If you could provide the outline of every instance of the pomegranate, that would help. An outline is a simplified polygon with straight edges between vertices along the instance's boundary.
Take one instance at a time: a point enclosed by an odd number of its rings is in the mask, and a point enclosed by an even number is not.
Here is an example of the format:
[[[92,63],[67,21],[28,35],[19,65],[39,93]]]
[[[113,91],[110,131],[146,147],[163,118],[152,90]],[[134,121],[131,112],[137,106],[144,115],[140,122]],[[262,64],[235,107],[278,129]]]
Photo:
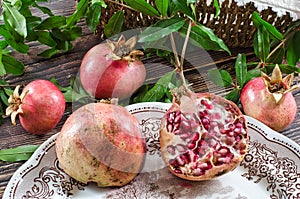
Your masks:
[[[172,105],[167,111],[162,120],[160,130],[160,143],[162,156],[170,171],[175,175],[181,178],[196,181],[207,180],[219,176],[232,170],[237,167],[242,160],[247,151],[249,139],[245,117],[244,117],[239,109],[234,103],[214,94],[208,93],[194,93],[189,90],[184,89],[183,94],[175,95]]]
[[[47,80],[34,80],[27,85],[23,90],[20,96],[19,94],[19,90],[21,86],[17,86],[12,94],[8,100],[10,106],[6,110],[6,115],[11,115],[11,120],[13,125],[16,125],[16,118],[19,114],[19,119],[22,126],[26,131],[35,134],[44,134],[52,130],[58,123],[61,119],[65,109],[66,104],[65,99],[61,91],[51,82]]]
[[[80,78],[83,88],[94,97],[99,98],[114,98],[125,99],[131,96],[143,83],[146,77],[146,70],[144,64],[139,60],[138,55],[144,55],[140,50],[133,50],[136,43],[136,37],[133,37],[126,42],[122,35],[117,42],[107,40],[107,42],[99,44],[90,49],[85,55],[80,66]]]
[[[293,74],[288,75],[282,79],[282,74],[277,64],[272,73],[271,78],[264,73],[262,73],[262,77],[258,77],[251,80],[246,84],[242,90],[240,98],[243,109],[246,115],[248,115],[262,122],[271,128],[277,131],[281,131],[291,124],[295,117],[297,109],[297,105],[291,91],[298,88],[298,86],[291,86],[293,78]]]
[[[94,182],[100,187],[113,186],[121,186],[125,185],[135,178],[139,172],[143,164],[146,150],[146,144],[139,128],[139,124],[135,117],[128,112],[125,108],[114,104],[96,103],[91,103],[83,106],[72,113],[63,126],[56,141],[56,151],[59,162],[63,170],[70,176],[83,183]]]

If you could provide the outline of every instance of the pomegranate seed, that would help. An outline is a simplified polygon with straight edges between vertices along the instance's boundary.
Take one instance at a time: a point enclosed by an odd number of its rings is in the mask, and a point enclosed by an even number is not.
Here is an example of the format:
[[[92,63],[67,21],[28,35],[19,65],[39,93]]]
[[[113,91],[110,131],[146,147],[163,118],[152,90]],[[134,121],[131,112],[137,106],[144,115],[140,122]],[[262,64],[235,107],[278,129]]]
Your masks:
[[[177,123],[175,124],[180,123],[181,119],[181,115],[177,115],[174,120],[174,123]]]
[[[185,140],[191,136],[191,133],[189,132],[185,132],[187,133],[183,133],[179,135],[181,139]]]
[[[174,171],[173,169],[174,173],[178,174],[182,174],[182,171],[179,169],[174,169]]]
[[[194,141],[198,141],[200,136],[201,135],[197,132],[195,133],[193,133],[190,138],[190,140]]]
[[[229,131],[228,130],[227,135],[232,137],[236,134],[232,131]]]
[[[176,159],[179,166],[184,166],[185,163],[184,159],[181,158],[181,156],[177,156]]]
[[[236,135],[242,134],[241,133],[241,129],[239,128],[238,128],[234,129],[235,136]]]
[[[178,167],[179,166],[177,160],[173,159],[170,159],[169,162],[170,165],[174,167]]]
[[[188,121],[184,120],[182,120],[181,123],[180,127],[184,129],[185,130],[190,130],[191,128],[190,123]]]
[[[168,125],[167,123],[167,130],[168,132],[172,132],[173,130],[173,125],[169,123]]]
[[[182,133],[181,129],[176,129],[176,131],[175,129],[173,133],[176,135],[178,135],[182,134]]]
[[[231,130],[234,130],[235,129],[235,125],[233,124],[229,124],[228,128]]]
[[[185,162],[185,164],[190,163],[190,160],[188,154],[181,154],[180,157],[181,160]]]
[[[238,128],[242,128],[243,126],[243,124],[239,122],[236,124],[237,129]]]
[[[189,160],[190,158],[191,162],[195,162],[199,159],[199,155],[197,153],[196,155],[194,151],[188,151],[189,156]]]
[[[223,128],[221,130],[220,128],[220,133],[223,134],[227,134],[227,130]]]
[[[230,151],[227,147],[223,146],[218,150],[218,153],[223,156],[228,154]]]
[[[174,112],[170,112],[168,115],[167,119],[169,123],[173,123],[175,115],[175,113]]]
[[[208,104],[207,100],[203,99],[201,99],[200,103],[205,106],[206,105]]]
[[[194,141],[187,143],[187,147],[190,149],[194,149],[196,145],[196,142]]]

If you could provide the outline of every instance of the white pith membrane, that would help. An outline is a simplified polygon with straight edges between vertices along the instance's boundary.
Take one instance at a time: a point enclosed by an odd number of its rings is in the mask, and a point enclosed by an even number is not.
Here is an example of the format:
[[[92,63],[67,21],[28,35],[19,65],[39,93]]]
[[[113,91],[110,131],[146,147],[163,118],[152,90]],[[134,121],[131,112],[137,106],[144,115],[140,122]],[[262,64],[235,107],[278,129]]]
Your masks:
[[[165,122],[161,125],[165,125],[166,132],[173,139],[166,139],[169,141],[165,146],[163,157],[170,165],[169,166],[174,173],[181,175],[200,177],[206,175],[221,175],[236,167],[238,163],[242,160],[246,152],[248,143],[248,138],[245,118],[241,114],[234,106],[220,97],[211,94],[198,98],[193,94],[190,96],[183,95],[180,99],[180,104],[177,110],[172,110],[167,113]],[[217,170],[216,173],[212,172],[207,174],[212,168]],[[206,176],[203,178],[208,179],[215,176]],[[230,164],[227,171],[225,166]],[[222,167],[219,171],[216,167]]]

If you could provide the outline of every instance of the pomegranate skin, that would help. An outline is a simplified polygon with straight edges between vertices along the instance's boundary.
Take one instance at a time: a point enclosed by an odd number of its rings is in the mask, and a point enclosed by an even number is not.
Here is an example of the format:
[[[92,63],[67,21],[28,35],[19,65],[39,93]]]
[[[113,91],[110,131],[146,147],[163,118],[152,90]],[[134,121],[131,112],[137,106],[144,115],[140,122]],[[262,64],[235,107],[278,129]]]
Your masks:
[[[137,59],[133,61],[128,61],[123,59],[117,60],[112,59],[112,51],[107,43],[102,43],[95,46],[88,51],[85,55],[82,61],[80,68],[80,78],[82,85],[86,91],[95,97],[99,99],[106,98],[114,98],[125,99],[129,97],[144,83],[146,76],[146,70],[144,65],[141,61]]]
[[[51,82],[47,80],[36,80],[29,83],[23,90],[23,92],[27,92],[22,102],[21,108],[23,112],[19,114],[19,119],[22,126],[26,131],[35,134],[43,134],[47,133],[53,129],[58,123],[61,119],[65,109],[66,104],[65,99],[61,91]]]
[[[185,100],[173,101],[172,105],[167,111],[161,122],[160,133],[160,142],[162,158],[167,165],[170,172],[176,176],[187,180],[196,181],[208,180],[222,175],[235,169],[243,159],[248,149],[249,137],[245,118],[237,106],[232,102],[211,93],[193,93],[188,98],[186,95]],[[210,102],[201,104],[203,100]],[[235,126],[236,129],[231,129],[231,126]],[[201,126],[199,119],[201,119]]]
[[[100,187],[115,186],[122,186],[128,183],[137,176],[143,164],[146,150],[145,140],[142,136],[140,131],[138,122],[135,117],[128,112],[125,108],[115,105],[99,103],[90,103],[78,109],[72,113],[63,126],[56,141],[56,152],[61,167],[66,173],[75,179],[83,183],[94,182]]]
[[[260,121],[276,131],[282,131],[292,123],[296,115],[297,109],[297,105],[295,100],[291,92],[288,92],[284,94],[282,99],[277,103],[276,102],[271,94],[266,87],[264,81],[260,76],[249,81],[244,87],[241,93],[240,97],[242,106],[244,111],[246,115],[250,116]]]

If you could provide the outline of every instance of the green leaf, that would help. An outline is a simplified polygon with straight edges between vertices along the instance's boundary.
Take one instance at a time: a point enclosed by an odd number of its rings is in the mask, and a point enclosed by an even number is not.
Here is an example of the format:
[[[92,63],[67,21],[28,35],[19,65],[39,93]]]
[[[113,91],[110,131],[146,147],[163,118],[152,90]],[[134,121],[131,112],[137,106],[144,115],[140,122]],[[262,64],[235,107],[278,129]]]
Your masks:
[[[28,45],[27,45],[23,43],[16,42],[14,38],[10,33],[10,32],[6,30],[6,28],[2,25],[0,25],[0,35],[2,35],[5,39],[5,40],[7,43],[8,44],[14,49],[19,52],[23,53],[27,53],[29,49]]]
[[[52,77],[48,80],[50,81],[58,87],[60,91],[64,92],[72,90],[72,87],[70,86],[66,87],[60,86],[60,85],[57,80],[53,77]]]
[[[233,82],[232,78],[229,73],[229,72],[225,70],[212,69],[208,71],[208,77],[212,82],[218,86],[223,87],[227,87],[231,86]]]
[[[193,20],[195,20],[195,15],[194,15],[192,10],[188,7],[187,2],[186,0],[173,0],[173,3],[177,6],[178,10],[184,14],[188,17]]]
[[[6,41],[5,40],[1,40],[3,41],[0,41],[0,49],[2,49],[2,50],[6,48],[7,48],[8,45]]]
[[[176,72],[174,71],[172,71],[168,73],[160,78],[157,82],[145,95],[142,100],[143,102],[147,102],[160,101],[166,93],[168,90],[169,83],[172,82],[173,76]]]
[[[256,77],[260,77],[261,75],[261,70],[257,68],[253,68],[255,69],[252,69],[248,71],[247,71],[245,83],[244,85],[249,81],[254,78]]]
[[[25,17],[14,7],[5,1],[3,1],[2,4],[3,11],[3,15],[4,17],[12,28],[20,35],[24,38],[27,36],[26,21]]]
[[[0,97],[1,101],[6,105],[4,106],[9,106],[8,99],[8,97],[2,88],[0,91]]]
[[[41,22],[38,26],[35,27],[35,30],[50,30],[55,28],[59,28],[65,25],[66,25],[66,18],[63,16],[52,16],[48,18],[47,18]]]
[[[240,52],[237,56],[237,58],[235,64],[235,69],[236,75],[238,82],[239,86],[242,88],[246,81],[247,69],[246,57],[245,54],[240,54]]]
[[[225,98],[232,101],[237,104],[239,101],[240,97],[239,90],[235,88],[236,89],[234,89],[225,96]]]
[[[34,27],[35,27],[41,23],[42,19],[40,17],[32,16],[27,16],[26,18],[27,30],[28,34],[27,35],[26,40],[31,41],[35,41],[38,39],[38,35],[37,37],[35,30],[34,32]]]
[[[41,6],[39,5],[35,2],[33,2],[32,6],[37,8],[43,12],[43,13],[48,15],[49,16],[54,16],[54,15],[51,10],[47,7]]]
[[[154,8],[148,3],[144,0],[124,0],[126,3],[127,4],[134,9],[137,10],[142,13],[150,16],[159,16],[159,15],[158,11]]]
[[[0,150],[0,160],[3,161],[10,162],[14,162],[28,160],[32,155],[38,147],[38,145],[25,145],[23,146],[16,147],[14,148],[4,149]]]
[[[278,48],[269,58],[268,58],[266,62],[269,63],[275,63],[279,64],[282,63],[285,53],[285,51],[283,47]]]
[[[48,46],[53,47],[57,44],[56,43],[52,38],[49,32],[47,31],[37,31],[36,33],[38,37],[37,41],[38,40],[41,44],[44,44]]]
[[[48,49],[44,51],[43,52],[38,54],[40,56],[49,58],[53,56],[55,54],[59,52],[60,50],[56,48],[50,48],[52,49]]]
[[[223,50],[230,54],[231,56],[231,53],[229,49],[226,45],[223,40],[219,38],[214,34],[213,30],[204,26],[200,24],[195,25],[197,26],[192,26],[191,30],[190,37],[192,40],[192,42],[204,49],[207,50]],[[186,34],[187,30],[187,24],[179,31],[182,32],[184,34]]]
[[[24,70],[24,66],[23,63],[17,60],[13,57],[9,55],[2,55],[2,62],[5,68],[7,73],[13,74],[15,75],[19,75],[23,74]]]
[[[269,54],[270,50],[270,40],[268,31],[265,30],[267,29],[263,26],[262,26],[258,28],[257,31],[254,36],[253,47],[254,45],[254,51],[256,55],[261,61],[266,62],[266,60]]]
[[[155,0],[155,4],[159,12],[160,12],[162,16],[167,16],[168,9],[170,4],[170,0]]]
[[[216,10],[215,14],[215,18],[217,18],[218,17],[220,13],[220,9],[219,2],[218,0],[214,0],[213,4]]]
[[[100,19],[102,8],[102,4],[98,2],[91,5],[92,6],[88,8],[86,16],[86,23],[90,30],[93,30],[91,31],[95,32],[97,26],[100,22],[99,17]]]
[[[85,17],[88,9],[89,4],[89,0],[80,0],[74,13],[67,18],[67,22],[66,27],[69,28],[73,26],[83,17]]]
[[[293,66],[285,64],[277,64],[279,67],[282,73],[286,74],[295,73],[300,73],[300,68],[297,66]],[[267,71],[267,73],[271,73],[273,70],[276,64],[267,64],[266,63],[265,68]]]
[[[252,15],[252,19],[255,26],[258,28],[262,26],[267,30],[270,35],[271,39],[278,41],[282,41],[283,40],[283,36],[276,28],[276,27],[269,23],[265,21],[261,18],[257,12],[254,12]]]
[[[104,28],[104,32],[106,37],[111,37],[121,32],[124,21],[124,15],[123,11],[117,11],[109,20],[107,24],[106,24]]]
[[[76,39],[81,36],[82,32],[82,31],[81,27],[74,26],[69,30],[62,30],[58,28],[56,28],[52,29],[51,34],[52,35],[57,39],[61,40],[63,42],[68,41],[72,41]]]
[[[145,42],[149,42],[158,40],[166,36],[167,36],[173,32],[177,31],[181,28],[182,28],[185,23],[185,21],[184,19],[179,17],[174,17],[176,18],[167,19],[159,21],[153,25],[144,30],[139,36],[139,40],[138,41],[142,43]]]
[[[288,64],[294,67],[299,60],[300,56],[300,31],[297,31],[289,41],[290,42],[287,42],[287,60]]]
[[[0,76],[2,76],[6,74],[7,73],[5,67],[2,62],[2,57],[3,55],[1,51],[0,52]]]

